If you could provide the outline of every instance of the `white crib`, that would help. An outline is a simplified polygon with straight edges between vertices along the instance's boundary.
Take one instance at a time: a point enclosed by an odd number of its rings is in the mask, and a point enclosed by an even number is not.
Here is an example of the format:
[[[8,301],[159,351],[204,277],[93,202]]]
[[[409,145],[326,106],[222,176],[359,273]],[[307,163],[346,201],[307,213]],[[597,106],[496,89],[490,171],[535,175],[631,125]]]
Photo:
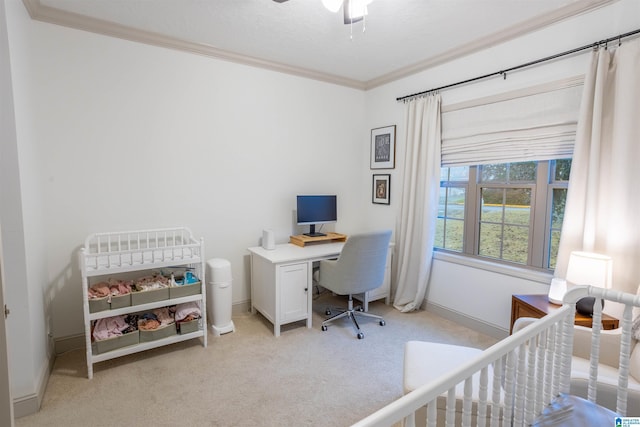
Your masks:
[[[616,413],[622,416],[627,415],[627,401],[632,318],[633,307],[640,307],[640,296],[592,287],[578,287],[569,291],[565,297],[563,306],[553,313],[532,323],[474,357],[468,362],[407,394],[353,425],[356,427],[397,425],[405,419],[412,423],[415,411],[426,405],[427,427],[463,425],[518,426],[531,425],[536,422],[544,411],[546,416],[556,406],[561,397],[569,394],[573,344],[575,304],[581,297],[590,296],[624,304],[624,313],[621,324],[622,332],[620,351],[617,403]],[[601,329],[601,304],[594,304],[588,397],[589,402],[596,402],[598,363]],[[456,417],[456,401],[461,398],[456,396],[456,388],[464,390],[462,400],[462,413]],[[446,411],[440,413],[437,409],[438,397],[446,399]],[[473,390],[474,381],[479,390]],[[613,418],[608,425],[615,425]]]

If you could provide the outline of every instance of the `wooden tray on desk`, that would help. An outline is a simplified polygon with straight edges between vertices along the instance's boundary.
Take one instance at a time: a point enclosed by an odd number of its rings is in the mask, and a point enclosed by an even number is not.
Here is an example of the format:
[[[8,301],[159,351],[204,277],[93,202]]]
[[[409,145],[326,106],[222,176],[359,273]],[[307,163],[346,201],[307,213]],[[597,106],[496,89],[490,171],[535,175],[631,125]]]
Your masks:
[[[303,247],[308,244],[326,242],[344,242],[347,240],[347,236],[343,234],[331,232],[327,232],[325,236],[312,237],[304,235],[300,235],[290,236],[290,243]]]

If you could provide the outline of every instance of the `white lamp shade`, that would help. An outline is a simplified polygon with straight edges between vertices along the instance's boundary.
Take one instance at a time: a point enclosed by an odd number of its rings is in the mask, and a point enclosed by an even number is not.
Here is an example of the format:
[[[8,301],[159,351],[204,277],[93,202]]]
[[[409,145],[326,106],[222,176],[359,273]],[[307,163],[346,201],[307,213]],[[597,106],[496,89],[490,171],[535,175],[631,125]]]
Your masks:
[[[558,278],[553,278],[550,285],[548,296],[548,300],[552,303],[562,305],[564,296],[567,290],[566,280]]]
[[[600,254],[586,252],[574,251],[570,255],[566,277],[567,282],[574,285],[590,285],[608,289],[612,287],[612,259],[608,256]]]

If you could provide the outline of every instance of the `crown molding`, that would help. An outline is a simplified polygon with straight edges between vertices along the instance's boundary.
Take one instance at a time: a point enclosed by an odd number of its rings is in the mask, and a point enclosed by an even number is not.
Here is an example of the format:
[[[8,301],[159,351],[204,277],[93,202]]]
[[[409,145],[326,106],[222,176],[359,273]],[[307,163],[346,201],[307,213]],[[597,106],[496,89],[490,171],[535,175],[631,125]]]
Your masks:
[[[414,64],[365,82],[365,90],[372,89],[442,64],[493,46],[500,44],[559,22],[617,2],[619,0],[581,0],[546,14],[541,15],[536,18],[511,27],[504,30],[478,39],[473,42],[445,52],[432,58]]]
[[[43,22],[146,44],[205,56],[269,70],[330,83],[360,90],[369,90],[470,54],[513,39],[583,13],[614,3],[619,0],[581,0],[549,13],[540,16],[534,19],[479,39],[431,58],[367,81],[360,81],[331,74],[243,55],[220,49],[209,45],[187,41],[157,33],[141,30],[115,23],[43,5],[40,0],[23,0],[24,5],[32,19]]]
[[[365,90],[365,82],[317,71],[288,65],[223,50],[209,45],[187,41],[157,33],[141,30],[115,23],[43,5],[40,0],[23,0],[24,5],[32,19],[43,22],[132,41],[151,45],[210,57],[297,76],[335,84],[361,90]]]

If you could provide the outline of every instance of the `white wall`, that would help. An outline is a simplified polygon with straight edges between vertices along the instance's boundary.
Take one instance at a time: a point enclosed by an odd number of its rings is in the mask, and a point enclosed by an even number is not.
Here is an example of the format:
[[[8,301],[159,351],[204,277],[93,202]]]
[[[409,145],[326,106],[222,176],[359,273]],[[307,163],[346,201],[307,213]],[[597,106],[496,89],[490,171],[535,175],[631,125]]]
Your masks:
[[[369,91],[366,97],[367,112],[366,123],[369,128],[380,126],[381,122],[398,124],[398,149],[397,156],[400,166],[392,172],[392,192],[398,195],[393,206],[393,213],[387,212],[379,218],[382,224],[399,215],[404,147],[405,131],[404,104],[394,101],[399,97],[491,73],[588,44],[640,28],[640,2],[633,0],[621,0],[609,6],[548,27],[540,31],[445,64]],[[477,325],[485,324],[490,330],[507,332],[509,328],[511,295],[519,293],[547,293],[550,276],[529,274],[533,279],[502,274],[463,265],[443,259],[435,259],[426,300],[430,306],[455,315],[464,315],[474,319]],[[443,106],[511,90],[584,74],[589,58],[588,53],[557,60],[547,64],[509,74],[506,80],[498,77],[483,82],[470,84],[441,92]]]
[[[76,255],[88,234],[96,232],[186,225],[205,240],[206,258],[219,257],[231,260],[234,281],[233,303],[248,301],[249,291],[246,247],[258,245],[263,227],[274,228],[278,243],[289,240],[296,193],[336,193],[339,201],[339,221],[335,229],[352,231],[360,228],[361,206],[370,195],[362,191],[361,175],[368,153],[368,133],[364,124],[364,92],[176,51],[135,43],[32,21],[17,1],[13,5],[15,61],[14,68],[19,145],[35,152],[41,168],[30,178],[36,181],[32,188],[24,189],[25,197],[35,199],[41,186],[46,219],[39,236],[47,255],[48,284],[44,287],[52,302],[53,333],[57,338],[83,333],[81,291]]]
[[[12,75],[10,50],[11,38],[6,30],[10,25],[2,25],[1,73],[2,95],[2,117],[0,155],[0,222],[3,232],[2,242],[5,265],[5,301],[12,313],[7,320],[12,393],[15,398],[29,398],[37,395],[45,384],[48,374],[50,342],[47,336],[47,322],[46,313],[48,309],[45,292],[46,278],[42,239],[34,239],[43,226],[43,212],[40,202],[42,196],[34,179],[37,175],[36,158],[29,144],[19,145],[13,107],[20,103],[13,98]],[[0,21],[9,23],[12,9],[6,10],[3,3]],[[20,415],[20,407],[15,414]]]

